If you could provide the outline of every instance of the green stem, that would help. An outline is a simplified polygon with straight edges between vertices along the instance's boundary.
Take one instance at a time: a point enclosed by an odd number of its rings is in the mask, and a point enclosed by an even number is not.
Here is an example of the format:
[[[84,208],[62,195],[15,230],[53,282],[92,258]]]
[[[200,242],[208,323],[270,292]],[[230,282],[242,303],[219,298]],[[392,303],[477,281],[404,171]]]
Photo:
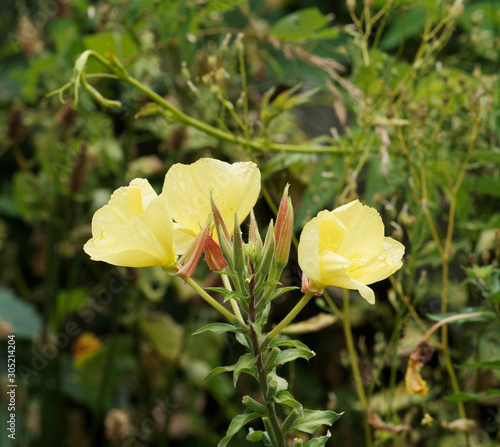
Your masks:
[[[257,356],[257,363],[256,365],[258,373],[259,382],[264,400],[265,401],[268,414],[267,416],[270,424],[266,424],[266,429],[270,432],[269,435],[276,447],[285,447],[285,443],[277,415],[274,402],[269,395],[269,386],[266,368],[263,359],[261,347],[259,343],[258,337],[252,325],[249,325],[250,329],[250,337],[252,350],[254,355]],[[255,302],[255,298],[253,293],[254,287],[253,280],[252,278],[249,289],[251,298],[249,304],[249,317],[251,322],[255,323],[257,316]]]
[[[129,75],[125,69],[115,57],[108,59],[93,51],[88,50],[85,52],[87,57],[93,57],[115,74],[123,81],[134,87],[170,113],[179,121],[185,124],[196,128],[207,134],[212,136],[220,140],[232,143],[260,151],[289,152],[334,153],[347,153],[345,149],[339,146],[301,145],[274,143],[270,142],[266,139],[260,138],[249,141],[246,137],[241,137],[216,128],[186,114],[173,105],[148,87]],[[80,71],[80,72],[72,81],[75,86],[75,94],[76,96],[81,77],[86,75]],[[71,83],[66,84],[65,88],[71,87]],[[55,92],[62,93],[60,89]]]
[[[290,324],[290,323],[310,300],[314,296],[314,292],[306,293],[296,305],[282,321],[267,335],[266,339],[271,340],[277,336],[284,328]]]
[[[199,285],[195,281],[189,277],[181,277],[184,281],[204,299],[212,306],[225,316],[232,324],[238,322],[238,318],[218,302],[212,297]]]
[[[239,307],[237,303],[234,299],[230,298],[232,299],[229,300],[234,313],[239,320],[243,323],[244,323],[244,321]],[[223,283],[226,289],[232,291],[232,287],[228,277],[228,276],[223,274],[221,275],[222,277]]]
[[[354,377],[355,383],[363,414],[363,422],[365,434],[366,446],[371,447],[372,443],[372,439],[371,430],[368,421],[368,405],[361,376],[351,328],[349,312],[349,294],[348,290],[344,289],[344,306],[343,310],[344,314],[344,318],[342,319],[348,352]]]

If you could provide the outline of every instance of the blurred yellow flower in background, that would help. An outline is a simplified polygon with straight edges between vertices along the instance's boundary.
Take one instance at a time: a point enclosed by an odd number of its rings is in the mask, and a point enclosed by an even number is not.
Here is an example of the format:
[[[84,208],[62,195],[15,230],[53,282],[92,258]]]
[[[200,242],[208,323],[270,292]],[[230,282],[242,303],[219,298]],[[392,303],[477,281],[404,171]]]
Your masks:
[[[112,194],[108,204],[96,211],[92,220],[92,238],[84,245],[84,250],[94,260],[102,261],[115,265],[131,267],[141,267],[157,265],[166,266],[175,262],[175,257],[173,239],[173,222],[164,196],[158,196],[146,179],[133,179],[128,187],[121,187]]]
[[[234,228],[234,216],[236,212],[240,225],[253,208],[259,195],[261,186],[261,176],[257,165],[251,162],[240,162],[231,164],[215,159],[203,158],[190,165],[178,164],[173,165],[166,174],[162,194],[165,198],[174,221],[174,239],[177,254],[183,254],[205,223],[212,210],[210,199],[211,194],[225,221],[231,236]]]
[[[420,372],[423,366],[423,363],[421,357],[421,349],[420,347],[413,351],[409,358],[407,367],[407,371],[405,377],[405,381],[406,389],[409,394],[416,394],[422,396],[428,393],[429,389],[425,380],[421,376]]]
[[[372,305],[375,301],[374,291],[366,285],[385,279],[399,269],[402,265],[402,258],[404,254],[404,245],[389,237],[384,237],[384,227],[381,217],[374,208],[366,206],[355,200],[332,211],[323,210],[314,218],[306,224],[301,234],[298,249],[299,264],[304,273],[315,283],[318,288],[323,288],[330,285],[358,291]]]
[[[91,332],[83,332],[78,338],[75,342],[72,347],[72,351],[74,356],[74,363],[76,367],[80,367],[85,361],[93,356],[102,350],[104,346],[100,339]]]

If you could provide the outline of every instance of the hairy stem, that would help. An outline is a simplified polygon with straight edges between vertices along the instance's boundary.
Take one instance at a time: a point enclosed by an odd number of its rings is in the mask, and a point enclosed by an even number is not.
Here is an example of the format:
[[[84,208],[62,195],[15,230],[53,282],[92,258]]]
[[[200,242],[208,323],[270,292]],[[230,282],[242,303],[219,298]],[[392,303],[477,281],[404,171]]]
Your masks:
[[[268,417],[270,422],[270,427],[273,432],[269,437],[276,440],[276,447],[285,447],[285,443],[276,411],[274,403],[270,398],[269,393],[269,386],[266,369],[263,360],[262,352],[260,346],[258,336],[252,325],[249,325],[250,329],[250,336],[253,354],[258,357],[257,360],[257,367],[259,382],[261,389],[268,413]],[[254,285],[253,276],[249,286],[250,296],[251,294],[249,305],[249,318],[252,323],[256,323],[257,315],[255,305],[255,298],[253,293]]]
[[[344,288],[344,306],[343,310],[344,314],[344,318],[342,319],[346,341],[357,393],[359,398],[363,414],[363,423],[365,434],[366,447],[371,447],[372,443],[372,436],[370,427],[368,421],[368,404],[364,389],[356,352],[351,328],[349,312],[349,291]]]

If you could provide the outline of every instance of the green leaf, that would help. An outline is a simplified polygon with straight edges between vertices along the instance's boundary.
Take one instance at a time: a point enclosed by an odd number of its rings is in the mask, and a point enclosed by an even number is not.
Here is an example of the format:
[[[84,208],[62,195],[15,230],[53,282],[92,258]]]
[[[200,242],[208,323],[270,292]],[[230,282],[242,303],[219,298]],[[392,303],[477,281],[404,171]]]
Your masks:
[[[233,383],[235,387],[240,374],[244,372],[257,378],[257,372],[255,366],[254,366],[257,360],[258,356],[254,356],[252,353],[248,353],[243,355],[234,366],[234,372]]]
[[[257,431],[253,430],[250,426],[249,431],[249,432],[246,438],[247,441],[253,442],[257,442],[261,441],[264,433],[263,431]]]
[[[302,415],[292,429],[295,429],[309,434],[313,434],[321,425],[328,425],[330,426],[337,420],[341,417],[343,413],[339,414],[333,411],[328,411],[304,410]]]
[[[231,291],[223,287],[206,287],[205,290],[214,292],[219,293],[226,295],[231,292]]]
[[[395,48],[402,42],[417,35],[423,31],[427,14],[426,10],[422,8],[416,8],[408,11],[404,11],[400,14],[392,18],[390,27],[388,28],[380,42],[379,47],[383,50],[389,50]]]
[[[206,380],[219,374],[226,372],[230,372],[234,371],[235,367],[235,365],[230,365],[232,366],[228,366],[224,367],[222,366],[214,368],[207,376],[205,376],[203,380]]]
[[[276,395],[273,400],[277,403],[291,407],[300,411],[302,411],[302,404],[295,400],[292,395],[288,391],[284,390],[280,390]]]
[[[473,363],[458,365],[455,366],[458,368],[486,368],[494,370],[500,370],[500,359],[497,360],[485,361]]]
[[[309,182],[307,182],[306,190],[302,196],[300,206],[296,212],[294,224],[294,232],[300,229],[321,210],[329,207],[337,191],[342,174],[344,170],[345,161],[343,155],[334,154],[317,157],[313,165],[314,169],[311,173]]]
[[[265,345],[265,349],[271,349],[278,346],[286,346],[305,349],[306,350],[310,350],[305,344],[297,340],[290,339],[284,338],[275,338],[268,343],[270,344]]]
[[[37,336],[41,333],[42,325],[41,318],[36,312],[33,306],[25,302],[8,289],[4,288],[0,288],[0,322],[8,327],[3,329],[18,338],[31,339]]]
[[[238,6],[246,3],[246,0],[209,0],[206,4],[205,9],[205,13],[209,13],[214,12],[222,13],[230,11],[234,9]]]
[[[84,44],[86,48],[92,50],[105,56],[109,55],[111,50],[119,60],[130,58],[137,54],[138,48],[133,38],[127,33],[122,33],[115,31],[110,31],[84,36]]]
[[[138,320],[140,330],[151,343],[159,354],[169,362],[175,362],[178,358],[183,344],[184,332],[184,328],[176,322],[170,315],[162,313],[156,313],[148,316],[140,316]]]
[[[273,291],[268,301],[272,301],[276,298],[282,294],[291,291],[300,289],[298,288],[300,287],[290,286],[289,287],[285,287],[279,288]]]
[[[213,332],[217,334],[220,334],[231,331],[235,332],[239,329],[233,325],[226,323],[213,323],[204,326],[193,333],[192,335],[195,335],[200,334],[204,332],[209,331]]]
[[[307,442],[304,447],[324,447],[331,436],[330,430],[329,432],[328,430],[327,435],[316,438],[314,438]]]
[[[261,416],[258,413],[249,411],[250,410],[246,410],[243,413],[234,417],[230,424],[225,437],[219,442],[217,447],[226,447],[234,435],[239,432],[241,428],[249,422]]]
[[[500,197],[500,179],[498,175],[482,175],[480,176],[473,176],[464,178],[463,186],[467,191],[477,193],[488,195],[494,197]]]
[[[464,392],[456,393],[444,398],[448,402],[465,402],[478,399],[479,398],[489,397],[496,396],[500,396],[500,390],[494,389],[479,393],[474,393]]]
[[[273,366],[282,365],[289,362],[296,360],[298,358],[303,358],[307,360],[315,356],[315,353],[307,348],[308,349],[300,348],[291,348],[293,349],[282,350],[278,355],[275,361]]]
[[[76,289],[62,290],[58,293],[56,307],[49,324],[51,330],[57,331],[58,328],[68,315],[83,305],[88,299],[88,295],[86,289],[82,288],[74,288]]]
[[[276,368],[275,367],[268,375],[268,379],[270,375],[271,376],[271,380],[277,383],[276,392],[275,397],[280,391],[284,390],[288,390],[288,383],[285,379],[278,376],[276,372]]]
[[[301,40],[311,40],[321,35],[320,31],[328,25],[329,19],[321,13],[319,9],[314,7],[299,10],[288,15],[279,20],[268,30],[268,34],[272,35],[280,39],[300,41]],[[336,37],[335,33],[328,32],[321,37],[326,38]]]

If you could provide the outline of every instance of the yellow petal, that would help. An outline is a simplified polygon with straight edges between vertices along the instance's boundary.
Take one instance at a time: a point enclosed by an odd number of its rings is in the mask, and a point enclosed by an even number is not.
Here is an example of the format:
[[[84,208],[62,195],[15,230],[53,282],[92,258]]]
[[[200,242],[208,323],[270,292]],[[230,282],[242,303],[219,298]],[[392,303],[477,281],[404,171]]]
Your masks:
[[[93,260],[99,260],[115,265],[131,267],[139,267],[155,265],[168,265],[175,261],[173,241],[173,223],[164,196],[157,196],[147,181],[142,179],[134,179],[128,187],[119,188],[112,196],[109,203],[95,213],[93,220],[93,238],[86,243],[84,247],[85,252],[89,254]]]
[[[124,224],[133,217],[142,214],[149,204],[157,195],[147,180],[143,179],[133,179],[128,187],[121,187],[113,193],[107,205],[97,210],[92,219],[92,231],[93,237],[99,237],[104,229],[109,237],[117,233]]]
[[[377,211],[371,207],[362,205],[357,199],[332,211],[332,215],[338,219],[348,231],[348,233],[339,246],[336,252],[355,264],[360,266],[370,261],[380,253],[382,249],[384,237],[384,226],[381,218]]]
[[[321,284],[325,285],[330,285],[352,290],[358,290],[361,296],[371,304],[375,304],[375,296],[373,290],[361,282],[351,278],[349,269],[352,264],[350,261],[335,253],[327,251],[321,251],[320,256],[321,269],[322,275]]]
[[[340,220],[336,218],[332,212],[323,211],[318,214],[318,217],[320,222],[319,229],[319,246],[320,250],[326,250],[335,253],[340,253],[339,248],[343,243],[349,232]]]
[[[255,164],[250,162],[242,162],[231,164],[214,159],[203,158],[190,165],[176,164],[171,167],[166,175],[162,193],[166,198],[174,221],[181,226],[196,233],[202,228],[211,212],[210,197],[211,192],[231,234],[233,230],[234,214],[238,214],[239,224],[245,219],[255,204],[260,192],[260,172]]]
[[[184,254],[194,240],[196,236],[196,232],[186,228],[181,227],[176,223],[174,223],[173,228],[173,233],[175,250],[176,254],[180,255]]]
[[[309,278],[317,283],[321,283],[321,271],[319,255],[319,234],[320,218],[319,215],[307,222],[302,231],[298,246],[298,262],[301,269]]]
[[[401,243],[389,237],[384,237],[382,252],[368,263],[357,269],[351,271],[350,275],[352,278],[365,284],[370,284],[385,279],[402,267],[402,258],[404,254],[405,248]]]

